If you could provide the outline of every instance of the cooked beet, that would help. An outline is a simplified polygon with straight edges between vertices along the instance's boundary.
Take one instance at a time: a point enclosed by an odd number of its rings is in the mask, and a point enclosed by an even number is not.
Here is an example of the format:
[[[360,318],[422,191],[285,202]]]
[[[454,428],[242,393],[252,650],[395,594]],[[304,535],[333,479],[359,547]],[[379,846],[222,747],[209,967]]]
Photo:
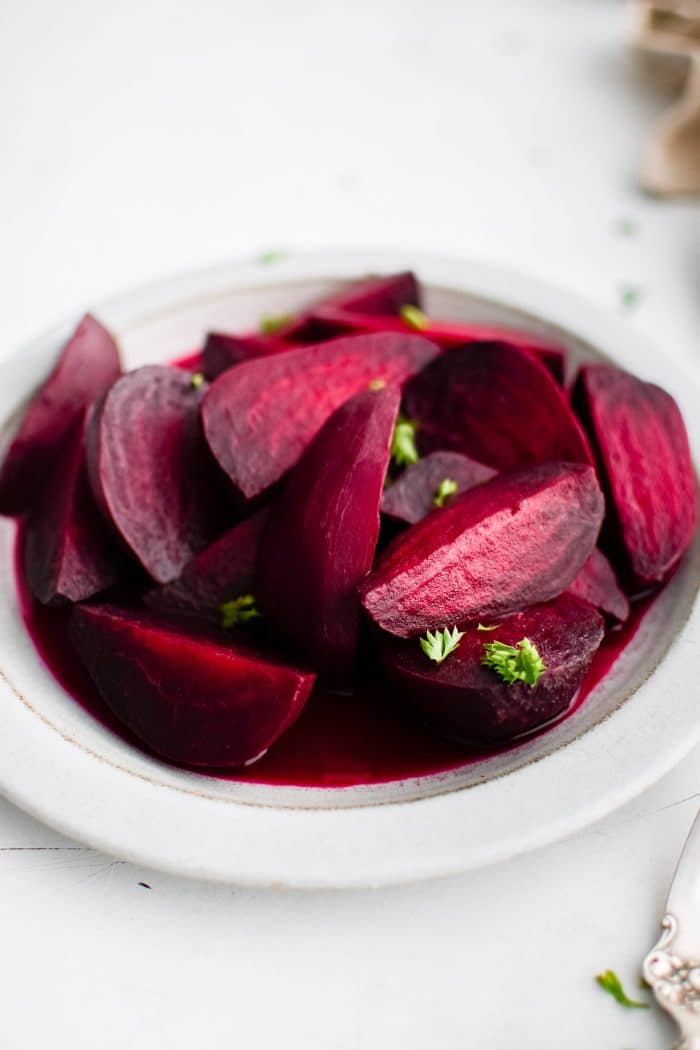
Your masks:
[[[248,335],[242,336],[210,331],[207,336],[201,359],[203,375],[209,380],[213,380],[230,367],[266,354],[284,349],[284,344],[269,337]]]
[[[629,614],[629,601],[620,588],[612,566],[604,554],[596,547],[579,573],[568,588],[568,592],[583,600],[587,601],[609,617],[619,622],[624,622]]]
[[[363,607],[378,626],[395,635],[409,637],[471,619],[503,615],[556,596],[569,586],[593,550],[603,517],[604,501],[592,466],[552,462],[501,475],[456,497],[446,508],[434,512],[398,536],[381,555],[375,569],[362,586]]]
[[[149,592],[145,598],[146,604],[155,611],[186,614],[217,622],[221,619],[220,605],[253,590],[256,559],[269,508],[263,508],[255,514],[234,526],[196,556],[185,568],[179,579]]]
[[[92,597],[118,581],[124,560],[96,506],[91,493],[84,460],[84,427],[79,425],[71,433],[44,491],[38,500],[27,523],[24,546],[24,565],[27,582],[34,595],[44,604],[58,604],[66,601],[77,602]]]
[[[408,270],[391,275],[371,277],[356,282],[316,304],[315,309],[334,309],[371,315],[397,315],[402,307],[410,305],[421,306],[421,292],[415,275]]]
[[[344,338],[246,362],[222,374],[211,386],[203,400],[202,417],[205,434],[216,460],[246,498],[251,499],[270,487],[292,467],[331,413],[352,395],[366,388],[374,379],[397,385],[421,369],[438,351],[434,345],[418,335],[388,333]]]
[[[389,460],[391,440],[400,402],[399,390],[388,387],[379,391],[362,391],[335,411],[308,448],[271,511],[259,553],[256,593],[264,617],[299,654],[319,671],[336,676],[348,675],[353,669],[360,619],[358,584],[371,568],[379,532],[379,505]]]
[[[299,716],[310,694],[315,675],[287,666],[235,644],[211,630],[205,631],[194,624],[170,623],[147,614],[131,613],[107,605],[77,606],[72,615],[71,639],[102,696],[116,717],[153,751],[172,762],[194,766],[235,767],[252,761],[266,751]]]
[[[0,513],[10,515],[21,514],[28,510],[39,495],[47,478],[53,470],[69,434],[79,424],[87,406],[102,394],[121,372],[118,348],[113,338],[96,319],[87,314],[62,349],[57,362],[47,380],[39,387],[18,419],[17,427],[6,440],[0,468]]]
[[[544,366],[528,353],[505,343],[479,343],[455,349],[440,356],[405,385],[405,414],[419,425],[418,438],[420,449],[425,453],[441,449],[453,449],[500,470],[510,470],[523,465],[557,460],[588,463],[592,461],[588,442],[561,389]]]
[[[221,502],[211,461],[201,433],[199,409],[203,388],[193,386],[192,374],[165,366],[146,366],[123,376],[113,385],[91,420],[88,435],[88,465],[93,492],[101,508],[149,574],[159,583],[168,583],[180,575],[186,564],[216,536],[221,527]]]
[[[613,510],[610,523],[624,552],[628,569],[634,582],[642,586],[664,581],[692,542],[696,524],[696,483],[685,426],[677,404],[670,395],[656,385],[644,382],[612,366],[593,364],[581,368],[573,399],[590,430],[597,452]]]
[[[398,521],[414,524],[435,508],[435,500],[440,484],[447,478],[457,484],[455,495],[465,491],[493,477],[497,471],[459,453],[447,451],[433,452],[407,468],[396,481],[385,489],[381,504],[382,513]],[[455,497],[451,495],[446,503]]]
[[[540,604],[501,619],[498,629],[485,633],[477,630],[474,623],[460,625],[464,635],[457,648],[439,666],[427,659],[416,639],[407,641],[380,634],[377,643],[381,664],[398,697],[409,701],[441,732],[452,737],[473,741],[503,741],[530,731],[552,719],[568,707],[577,692],[603,637],[604,627],[602,618],[592,606],[570,595],[562,595],[551,602]],[[506,684],[493,669],[482,666],[485,644],[495,641],[514,646],[527,637],[536,647],[546,667],[534,687],[522,682]]]

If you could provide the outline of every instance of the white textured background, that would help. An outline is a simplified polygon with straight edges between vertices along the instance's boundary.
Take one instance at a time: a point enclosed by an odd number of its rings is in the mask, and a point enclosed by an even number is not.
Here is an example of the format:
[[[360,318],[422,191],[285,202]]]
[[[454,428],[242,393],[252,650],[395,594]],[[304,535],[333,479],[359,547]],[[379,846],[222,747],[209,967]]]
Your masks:
[[[620,312],[623,288],[636,290],[627,322],[655,338],[660,352],[697,362],[700,355],[698,205],[645,200],[634,189],[634,171],[649,126],[665,99],[640,76],[624,47],[624,11],[614,0],[355,0],[351,5],[319,0],[123,0],[109,5],[99,0],[0,0],[0,356],[62,317],[143,280],[266,247],[370,243],[460,253],[518,266]],[[593,974],[613,966],[634,989],[640,957],[653,939],[676,854],[699,803],[700,772],[697,752],[662,784],[613,817],[562,844],[492,870],[443,882],[370,893],[312,894],[252,892],[190,884],[115,862],[62,840],[6,804],[0,803],[0,1046],[5,1050],[50,1046],[96,1050],[172,1050],[212,1044],[267,1050],[470,1050],[488,1046],[500,1050],[655,1050],[671,1043],[671,1028],[652,1011],[625,1012],[594,987]]]

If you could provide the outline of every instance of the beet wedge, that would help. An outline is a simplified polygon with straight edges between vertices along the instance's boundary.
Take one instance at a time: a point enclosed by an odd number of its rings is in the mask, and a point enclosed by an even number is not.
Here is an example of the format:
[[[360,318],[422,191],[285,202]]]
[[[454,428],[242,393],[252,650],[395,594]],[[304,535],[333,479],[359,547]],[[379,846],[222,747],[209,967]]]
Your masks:
[[[88,462],[91,486],[100,507],[152,578],[162,584],[178,578],[187,563],[221,531],[221,509],[215,474],[200,428],[199,409],[202,389],[192,383],[192,374],[165,366],[146,366],[125,375],[113,385],[91,421],[88,433]]]
[[[416,640],[404,641],[383,634],[377,639],[379,659],[385,675],[399,698],[407,700],[440,732],[454,738],[470,741],[501,742],[534,730],[567,709],[577,692],[603,637],[603,619],[593,607],[571,595],[562,595],[550,602],[534,606],[501,619],[497,631],[481,632],[474,623],[460,625],[464,635],[457,648],[439,666],[427,658]],[[546,667],[534,687],[523,682],[505,683],[493,669],[481,664],[487,642],[498,641],[514,646],[527,637],[536,647]]]
[[[405,414],[419,425],[418,442],[422,453],[451,448],[499,470],[511,470],[524,465],[550,461],[593,462],[588,441],[563,392],[546,368],[530,354],[506,343],[479,343],[452,350],[440,356],[406,384],[404,395]]]
[[[382,514],[395,520],[409,524],[414,524],[436,508],[436,499],[445,499],[445,504],[456,495],[494,477],[496,470],[459,453],[447,451],[432,453],[407,468],[396,481],[385,489],[381,505]],[[454,482],[456,486],[453,494],[446,498],[439,495],[441,483]]]
[[[293,466],[332,412],[344,402],[376,380],[398,385],[426,365],[439,352],[435,346],[420,336],[388,333],[344,338],[250,361],[224,373],[211,386],[203,400],[202,417],[205,435],[216,460],[244,496],[249,500],[268,489]]]
[[[611,564],[601,550],[596,547],[574,580],[568,588],[568,592],[583,600],[587,601],[611,619],[621,623],[628,618],[630,609],[628,599],[620,587]]]
[[[636,585],[645,586],[664,581],[692,542],[696,525],[696,483],[685,426],[676,402],[664,390],[611,366],[592,364],[582,367],[575,389],[574,401],[591,433],[612,507],[611,524],[617,543],[622,549],[628,571]]]
[[[102,325],[90,315],[86,315],[62,349],[54,369],[18,418],[16,428],[6,440],[0,468],[0,514],[17,515],[29,510],[39,494],[47,477],[52,471],[70,432],[79,425],[86,408],[116,380],[121,372],[119,353],[115,341]]]
[[[229,368],[242,363],[265,355],[269,353],[279,352],[287,348],[284,343],[269,337],[249,335],[241,336],[217,332],[209,332],[207,337],[201,358],[202,371],[207,380],[213,380]]]
[[[218,623],[221,619],[221,604],[253,591],[257,555],[269,508],[263,508],[251,517],[239,523],[194,557],[177,580],[149,592],[145,597],[145,604],[155,611],[191,615]]]
[[[379,505],[389,460],[392,435],[401,398],[396,387],[359,393],[336,410],[310,445],[271,511],[261,546],[255,592],[264,617],[304,660],[326,675],[347,676],[353,671],[361,613],[357,586],[371,568],[379,532]]]
[[[594,548],[603,517],[604,501],[592,466],[552,462],[501,475],[455,498],[445,509],[435,511],[393,540],[379,559],[374,571],[362,584],[362,602],[371,619],[385,631],[403,637],[417,636],[427,629],[444,628],[466,620],[503,615],[555,597],[569,586]]]
[[[216,632],[197,629],[199,625],[170,622],[145,613],[132,613],[107,605],[85,605],[73,610],[70,632],[71,640],[102,696],[114,715],[156,754],[177,764],[229,769],[259,758],[299,716],[313,688],[314,675],[285,665],[230,642]]]

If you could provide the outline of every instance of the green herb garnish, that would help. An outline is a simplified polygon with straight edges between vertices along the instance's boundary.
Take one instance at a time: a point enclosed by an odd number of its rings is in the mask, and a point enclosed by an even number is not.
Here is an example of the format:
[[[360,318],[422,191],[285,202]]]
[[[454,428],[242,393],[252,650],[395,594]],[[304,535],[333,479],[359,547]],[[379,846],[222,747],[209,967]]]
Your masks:
[[[492,669],[509,685],[520,680],[533,687],[546,668],[544,663],[535,645],[527,638],[523,638],[515,647],[497,641],[484,644],[485,654],[482,659],[481,664]]]
[[[202,385],[204,381],[204,375],[198,372],[193,374],[191,381],[191,385],[194,390],[199,389]]]
[[[630,999],[625,993],[621,982],[618,976],[611,970],[607,970],[602,973],[597,975],[595,979],[599,986],[616,1000],[621,1005],[627,1008],[648,1008],[648,1003]]]
[[[458,486],[456,481],[449,478],[445,478],[440,483],[433,499],[433,504],[437,507],[443,508],[446,500],[457,492]]]
[[[425,313],[418,307],[414,305],[407,304],[401,307],[399,312],[402,320],[410,327],[419,331],[423,331],[429,327],[429,320]]]
[[[441,664],[448,655],[457,649],[464,633],[459,631],[456,626],[451,631],[446,628],[437,632],[426,631],[426,637],[419,639],[421,647],[426,656],[437,664]]]
[[[260,331],[264,334],[271,335],[276,333],[294,321],[293,315],[287,314],[275,315],[263,316],[260,321]]]
[[[255,596],[251,594],[244,594],[232,600],[222,603],[219,607],[222,628],[229,629],[238,625],[260,617],[261,613],[257,610]]]
[[[386,380],[379,378],[371,380],[368,384],[368,389],[371,391],[380,391],[386,387]]]
[[[417,428],[417,424],[399,415],[393,434],[391,446],[391,456],[398,467],[415,464],[419,459],[419,454],[416,445],[415,439]]]
[[[621,306],[628,311],[638,306],[643,296],[643,292],[641,288],[637,286],[627,285],[620,288],[620,298]]]
[[[262,253],[258,258],[259,262],[264,265],[271,265],[285,259],[289,254],[283,250],[269,250]]]
[[[490,625],[485,625],[478,623],[477,627],[477,631],[484,632],[489,632],[498,629],[502,624]]]

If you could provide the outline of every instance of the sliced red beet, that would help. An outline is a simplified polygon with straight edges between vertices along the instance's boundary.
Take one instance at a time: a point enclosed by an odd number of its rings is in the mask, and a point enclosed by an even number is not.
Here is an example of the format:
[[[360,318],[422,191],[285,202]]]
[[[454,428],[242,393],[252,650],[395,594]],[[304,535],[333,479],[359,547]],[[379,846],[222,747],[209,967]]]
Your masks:
[[[422,452],[451,448],[500,470],[510,470],[526,464],[553,461],[592,462],[588,441],[563,392],[546,368],[529,354],[507,343],[481,343],[458,348],[440,356],[406,384],[404,400],[406,414],[419,425],[418,440]]]
[[[696,482],[685,426],[676,402],[664,390],[611,366],[593,363],[581,368],[573,399],[588,426],[597,451],[612,505],[611,523],[625,553],[628,568],[635,583],[642,586],[664,581],[692,542],[696,525]]]
[[[107,605],[77,606],[72,615],[71,639],[102,696],[116,717],[153,751],[172,762],[193,766],[234,767],[250,762],[264,753],[299,716],[310,694],[315,675],[285,665],[230,642],[215,632],[200,630],[197,626],[159,620],[150,614],[130,613]]]
[[[414,524],[436,508],[435,499],[442,481],[450,480],[456,483],[455,493],[446,502],[450,501],[456,495],[494,477],[496,470],[456,452],[442,451],[432,453],[407,468],[397,480],[385,489],[382,499],[381,508],[382,513],[398,521]]]
[[[344,338],[247,362],[222,374],[211,386],[202,403],[202,417],[205,434],[216,460],[246,498],[251,499],[267,489],[293,466],[332,412],[354,394],[364,389],[374,380],[400,384],[427,364],[439,350],[420,336],[388,333]]]
[[[348,400],[328,420],[305,453],[270,514],[258,558],[256,593],[264,617],[315,669],[330,675],[348,675],[353,669],[360,619],[358,584],[371,568],[379,532],[379,506],[390,455],[390,446],[400,400],[399,390],[389,387],[379,391],[365,391]]]
[[[415,275],[408,270],[394,274],[386,276],[370,277],[353,283],[339,292],[327,297],[316,305],[315,309],[334,309],[366,314],[371,316],[399,314],[401,307],[409,305],[421,306],[421,292]]]
[[[553,463],[530,467],[494,478],[456,497],[447,508],[434,512],[398,536],[382,554],[375,569],[362,586],[362,602],[369,616],[385,631],[403,637],[419,636],[424,630],[448,627],[465,620],[502,615],[554,597],[569,586],[593,550],[603,517],[604,502],[593,468],[582,464]]]
[[[102,325],[90,315],[86,315],[62,349],[57,362],[47,380],[41,385],[19,417],[16,429],[12,431],[6,440],[0,468],[0,513],[11,515],[21,514],[28,510],[39,494],[58,457],[69,434],[79,423],[86,409],[120,375],[121,369],[118,349],[114,340]]]
[[[570,595],[562,595],[553,601],[535,606],[501,619],[498,629],[485,633],[477,630],[474,623],[460,625],[464,635],[457,648],[439,666],[427,658],[416,640],[404,641],[382,634],[377,640],[381,664],[398,697],[408,700],[442,733],[461,739],[475,741],[503,741],[530,731],[549,721],[568,707],[579,688],[603,637],[604,627],[602,618],[592,606]],[[546,667],[534,687],[522,682],[507,684],[493,670],[482,665],[485,643],[498,641],[514,646],[527,637],[536,647]]]
[[[146,604],[155,611],[186,614],[217,622],[221,619],[220,605],[253,590],[256,559],[269,508],[263,508],[251,517],[239,523],[198,554],[186,567],[179,579],[149,592],[145,597]]]
[[[149,574],[160,584],[177,578],[191,558],[211,542],[221,529],[221,507],[213,467],[200,429],[199,410],[202,389],[193,385],[191,373],[165,366],[146,366],[123,376],[111,388],[91,421],[88,434],[88,463],[92,490],[101,508]]]
[[[611,618],[619,622],[624,622],[629,614],[629,602],[619,585],[613,569],[607,557],[596,547],[568,589],[568,593],[588,602]]]
[[[271,337],[248,335],[242,336],[210,331],[207,336],[201,359],[203,374],[209,380],[213,380],[229,368],[264,355],[286,349],[282,342]]]

